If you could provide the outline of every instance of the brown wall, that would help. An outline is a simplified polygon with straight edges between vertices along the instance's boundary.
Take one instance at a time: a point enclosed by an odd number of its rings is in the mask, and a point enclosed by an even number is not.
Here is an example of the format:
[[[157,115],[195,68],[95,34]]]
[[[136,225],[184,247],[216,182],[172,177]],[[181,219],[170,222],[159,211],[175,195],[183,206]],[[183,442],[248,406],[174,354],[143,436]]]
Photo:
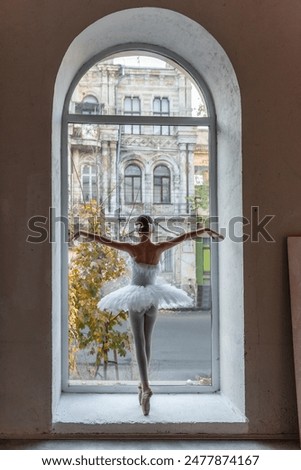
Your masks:
[[[34,214],[48,215],[48,209],[51,204],[50,170],[51,166],[51,114],[54,83],[62,59],[71,41],[90,24],[108,13],[132,7],[151,6],[173,9],[197,21],[212,34],[225,50],[233,65],[240,85],[242,101],[243,149],[243,195],[245,216],[250,217],[251,206],[260,206],[260,217],[267,214],[276,215],[269,227],[276,242],[269,244],[262,242],[245,244],[246,389],[247,415],[250,421],[250,434],[265,435],[294,434],[297,429],[285,236],[301,232],[300,178],[301,174],[300,152],[301,142],[300,124],[301,96],[301,4],[299,0],[196,0],[185,2],[181,0],[117,0],[113,2],[73,0],[2,0],[0,18],[1,96],[2,110],[0,150],[1,160],[1,264],[2,270],[0,346],[0,404],[1,410],[0,433],[46,433],[51,427],[50,385],[51,377],[51,305],[50,244],[26,244],[27,220]]]

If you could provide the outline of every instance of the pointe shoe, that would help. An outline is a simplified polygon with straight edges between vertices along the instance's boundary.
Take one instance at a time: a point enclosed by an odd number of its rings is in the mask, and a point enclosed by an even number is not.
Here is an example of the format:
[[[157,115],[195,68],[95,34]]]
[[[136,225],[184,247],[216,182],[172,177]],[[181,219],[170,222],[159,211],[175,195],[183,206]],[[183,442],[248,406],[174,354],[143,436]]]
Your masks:
[[[142,403],[142,388],[141,383],[138,387],[138,395],[139,405],[143,404]]]
[[[151,390],[150,389],[145,391],[142,394],[142,398],[141,403],[142,409],[144,416],[147,416],[149,414],[150,408],[150,399],[153,394]]]

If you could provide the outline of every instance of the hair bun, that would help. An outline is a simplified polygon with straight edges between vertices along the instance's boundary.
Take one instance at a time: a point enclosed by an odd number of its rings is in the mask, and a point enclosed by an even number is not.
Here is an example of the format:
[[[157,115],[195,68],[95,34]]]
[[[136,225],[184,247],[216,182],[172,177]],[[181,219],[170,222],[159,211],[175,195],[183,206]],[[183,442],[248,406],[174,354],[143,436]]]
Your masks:
[[[138,233],[139,232],[145,233],[150,231],[150,226],[153,225],[154,222],[151,216],[147,215],[140,215],[136,220],[135,225],[139,225],[138,229]]]

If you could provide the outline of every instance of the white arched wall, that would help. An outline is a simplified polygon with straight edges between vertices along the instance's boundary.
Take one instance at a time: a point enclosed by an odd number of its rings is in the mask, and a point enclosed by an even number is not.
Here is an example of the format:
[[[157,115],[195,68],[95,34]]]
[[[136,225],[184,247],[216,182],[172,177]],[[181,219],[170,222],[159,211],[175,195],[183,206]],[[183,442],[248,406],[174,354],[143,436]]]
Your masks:
[[[52,147],[53,167],[53,205],[58,216],[61,210],[61,128],[63,108],[66,95],[74,77],[85,63],[106,49],[130,43],[142,43],[164,48],[181,57],[193,67],[202,77],[210,90],[215,106],[217,118],[217,179],[219,228],[227,228],[232,217],[242,216],[241,109],[239,87],[234,70],[225,52],[216,40],[198,23],[174,11],[158,8],[137,8],[113,13],[95,22],[78,35],[71,44],[64,57],[57,76],[54,94]],[[163,425],[158,417],[153,418],[155,422],[148,420],[148,427],[143,426],[143,432],[159,432],[181,423],[181,433],[196,433],[245,432],[244,351],[243,284],[243,253],[242,244],[226,239],[220,245],[219,253],[220,263],[219,277],[220,295],[220,338],[221,394],[207,395],[193,395],[188,403],[186,394],[184,412],[179,414],[180,402],[174,407],[177,418],[170,413],[169,421],[165,416]],[[74,429],[79,432],[78,423],[83,426],[82,431],[90,429],[96,432],[90,421],[103,424],[100,432],[129,432],[126,425],[131,416],[116,416],[116,406],[112,403],[115,414],[106,413],[97,421],[91,407],[91,420],[85,404],[85,419],[68,412],[68,402],[71,409],[81,409],[74,406],[73,398],[61,394],[61,340],[61,259],[60,242],[53,245],[53,418],[57,430]],[[59,240],[59,224],[55,225],[55,240]],[[173,400],[182,400],[180,394]],[[200,401],[207,400],[206,407]],[[162,408],[167,405],[163,401]]]

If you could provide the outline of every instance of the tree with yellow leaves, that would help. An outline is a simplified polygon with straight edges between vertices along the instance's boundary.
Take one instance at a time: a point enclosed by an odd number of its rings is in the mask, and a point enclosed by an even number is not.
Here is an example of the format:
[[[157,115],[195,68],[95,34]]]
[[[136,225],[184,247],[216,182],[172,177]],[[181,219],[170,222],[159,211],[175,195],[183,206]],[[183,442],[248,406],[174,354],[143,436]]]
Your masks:
[[[118,356],[125,356],[130,345],[127,331],[122,332],[117,329],[127,318],[126,312],[122,311],[114,315],[112,313],[100,310],[97,305],[100,299],[100,292],[104,284],[118,278],[125,273],[125,260],[119,256],[117,251],[96,242],[83,242],[70,247],[69,288],[69,364],[71,372],[75,374],[77,370],[76,355],[81,350],[86,350],[95,360],[90,373],[95,379],[99,373],[100,367],[103,366],[103,379],[107,379],[107,372],[109,361],[109,352],[113,351],[115,364]],[[81,208],[81,220],[87,220],[90,229],[95,233],[100,233],[101,219],[97,216],[99,209],[96,203],[92,201]]]

